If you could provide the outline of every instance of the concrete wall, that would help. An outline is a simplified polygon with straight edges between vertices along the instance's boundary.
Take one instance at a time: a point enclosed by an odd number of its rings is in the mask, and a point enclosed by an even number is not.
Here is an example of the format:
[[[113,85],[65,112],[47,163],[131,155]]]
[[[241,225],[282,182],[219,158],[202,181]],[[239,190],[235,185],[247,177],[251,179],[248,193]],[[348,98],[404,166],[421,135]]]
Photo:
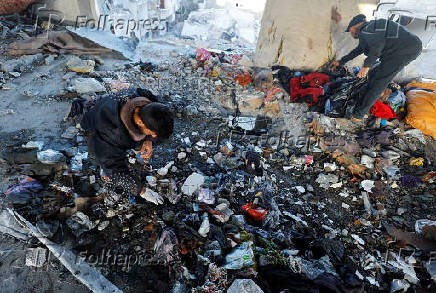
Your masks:
[[[259,66],[270,66],[276,63],[294,68],[315,70],[335,55],[339,58],[346,54],[359,43],[344,31],[349,22],[354,15],[363,13],[370,19],[373,11],[376,7],[377,0],[267,0],[256,50],[255,63]],[[346,65],[361,65],[363,57],[360,57]]]

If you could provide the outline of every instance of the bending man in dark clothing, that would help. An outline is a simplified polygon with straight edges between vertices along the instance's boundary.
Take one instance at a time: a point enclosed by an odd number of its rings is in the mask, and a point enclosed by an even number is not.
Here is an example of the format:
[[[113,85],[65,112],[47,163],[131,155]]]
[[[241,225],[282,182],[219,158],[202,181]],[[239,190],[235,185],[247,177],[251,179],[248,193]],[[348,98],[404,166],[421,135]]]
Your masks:
[[[145,91],[149,98],[143,97],[137,97],[125,100],[120,100],[119,97],[112,97],[101,98],[90,110],[85,113],[81,122],[81,127],[87,132],[88,144],[88,152],[100,166],[104,172],[107,180],[116,187],[121,187],[124,194],[135,196],[140,192],[140,183],[137,178],[137,176],[130,171],[128,160],[127,151],[141,148],[140,151],[133,151],[138,155],[135,157],[145,165],[151,157],[152,151],[152,140],[159,138],[165,139],[170,137],[173,131],[173,115],[168,106],[149,100],[156,98],[149,91]]]
[[[422,50],[422,44],[419,38],[404,27],[398,23],[384,19],[379,19],[366,22],[366,16],[361,14],[354,17],[351,21],[346,31],[349,31],[353,38],[359,39],[359,45],[347,55],[340,60],[332,63],[330,67],[333,71],[338,65],[343,65],[363,53],[367,56],[362,69],[358,74],[358,78],[364,78],[368,73],[368,87],[367,91],[361,100],[357,102],[356,106],[353,113],[353,118],[360,119],[368,112],[371,107],[381,95],[384,90],[397,74],[407,65],[418,57]],[[380,59],[380,64],[372,69],[378,59]]]

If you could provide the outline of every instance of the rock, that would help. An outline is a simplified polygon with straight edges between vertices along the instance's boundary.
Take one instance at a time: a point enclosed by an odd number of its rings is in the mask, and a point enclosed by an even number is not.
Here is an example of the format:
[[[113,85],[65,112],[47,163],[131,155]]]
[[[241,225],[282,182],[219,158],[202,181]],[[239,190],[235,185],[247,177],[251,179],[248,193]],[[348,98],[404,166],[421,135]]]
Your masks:
[[[157,182],[157,178],[153,176],[146,176],[146,180],[149,185],[153,187],[156,186]]]
[[[407,209],[403,208],[398,208],[397,210],[397,214],[400,215],[402,215],[407,212]]]
[[[392,151],[388,150],[390,151],[385,151],[380,154],[385,158],[393,160],[399,159],[401,155],[396,152]]]
[[[67,157],[71,157],[70,158],[75,156],[78,152],[78,148],[76,147],[70,147],[66,149],[65,148],[64,152]]]
[[[205,181],[204,176],[198,173],[194,172],[186,179],[181,189],[182,193],[186,195],[191,196],[203,185]]]
[[[50,149],[43,151],[39,151],[37,154],[37,160],[44,164],[53,164],[64,163],[66,160],[65,156],[61,153],[57,151]]]
[[[297,186],[295,187],[297,191],[301,194],[305,193],[306,190],[305,189],[303,186]]]
[[[216,154],[215,154],[213,158],[213,159],[217,165],[221,166],[224,160],[224,157],[222,153],[220,152]]]
[[[187,105],[189,106],[185,107],[184,111],[186,116],[194,116],[198,115],[199,112],[196,106],[192,105]]]
[[[101,231],[107,228],[110,223],[109,221],[103,221],[98,225],[97,229],[100,231]]]
[[[332,172],[336,171],[337,167],[338,166],[334,163],[324,163],[324,171],[327,172]]]
[[[48,258],[48,249],[37,247],[39,248],[28,248],[26,252],[26,258],[25,262],[26,266],[37,267],[43,267],[46,262]]]
[[[170,162],[163,167],[158,170],[157,172],[160,176],[164,176],[167,175],[168,172],[171,167],[174,163],[174,161],[172,161]]]
[[[236,279],[229,288],[228,287],[227,293],[263,293],[263,291],[253,280],[249,279]]]
[[[238,226],[243,227],[244,227],[245,223],[245,219],[244,215],[232,215],[232,223]]]
[[[13,77],[17,78],[21,76],[21,73],[19,72],[9,72],[9,76],[10,75]]]
[[[316,181],[320,186],[320,187],[324,189],[328,189],[329,188],[331,184],[333,184],[337,183],[339,179],[338,176],[331,174],[326,174],[320,173],[322,174],[319,174],[316,180]]]
[[[361,158],[361,164],[368,168],[369,169],[373,169],[374,167],[374,165],[375,159],[367,155],[362,155]]]
[[[199,229],[198,232],[202,237],[207,237],[208,234],[210,230],[210,226],[209,219],[207,213],[204,213],[203,217],[202,215],[203,220]]]
[[[44,142],[40,141],[30,141],[25,144],[21,146],[24,148],[29,149],[38,149],[39,151],[43,149],[42,148],[44,144]]]
[[[218,214],[214,215],[215,218],[222,223],[224,223],[228,221],[231,215],[235,214],[234,213],[229,207],[229,204],[227,203],[222,203],[218,205],[217,205],[215,209],[217,211],[221,213],[222,214]]]
[[[140,196],[148,201],[153,203],[157,205],[162,204],[163,204],[164,201],[161,195],[158,193],[148,188],[146,188],[145,192],[141,193]]]
[[[62,138],[71,139],[75,137],[78,133],[78,129],[76,127],[72,126],[70,126],[70,128],[69,126],[61,136]]]
[[[78,211],[66,220],[67,225],[69,226],[75,236],[77,237],[86,232],[94,228],[96,226],[90,221],[89,217],[82,212]]]
[[[66,65],[68,70],[73,72],[82,73],[90,73],[94,71],[95,63],[95,61],[91,60],[83,60],[76,56],[71,56],[69,60],[67,61]]]
[[[377,153],[376,152],[366,148],[365,148],[361,151],[368,156],[373,157],[371,158],[375,158],[377,157]]]
[[[314,192],[314,188],[310,185],[308,184],[306,187],[307,191],[312,192]]]
[[[361,187],[367,192],[371,192],[372,188],[375,186],[374,181],[370,180],[363,180],[361,183]]]
[[[72,84],[78,94],[92,93],[99,92],[103,92],[105,91],[105,87],[99,82],[96,79],[92,78],[77,78],[72,81]]]

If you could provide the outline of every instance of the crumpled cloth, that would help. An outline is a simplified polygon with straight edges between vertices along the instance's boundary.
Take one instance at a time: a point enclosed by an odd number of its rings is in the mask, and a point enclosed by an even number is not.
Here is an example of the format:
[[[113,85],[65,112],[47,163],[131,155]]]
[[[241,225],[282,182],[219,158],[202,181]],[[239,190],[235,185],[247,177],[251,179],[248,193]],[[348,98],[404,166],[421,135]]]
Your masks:
[[[399,108],[404,106],[406,102],[406,97],[403,91],[399,90],[395,92],[394,92],[389,96],[387,100],[390,104],[391,108],[396,112],[398,112]]]
[[[26,9],[29,5],[37,1],[35,0],[0,0],[0,15],[5,15],[19,13]]]
[[[370,111],[375,117],[380,118],[387,119],[391,119],[396,117],[396,113],[395,112],[389,105],[385,104],[380,101],[376,101],[374,105],[371,107]]]
[[[389,145],[392,143],[392,139],[393,133],[391,130],[383,130],[377,129],[379,130],[366,130],[362,131],[358,134],[358,138],[357,140],[360,145],[364,147],[368,147],[379,144],[384,145]]]
[[[421,181],[421,179],[417,177],[410,175],[405,175],[400,178],[401,184],[402,186],[412,188],[420,185]]]

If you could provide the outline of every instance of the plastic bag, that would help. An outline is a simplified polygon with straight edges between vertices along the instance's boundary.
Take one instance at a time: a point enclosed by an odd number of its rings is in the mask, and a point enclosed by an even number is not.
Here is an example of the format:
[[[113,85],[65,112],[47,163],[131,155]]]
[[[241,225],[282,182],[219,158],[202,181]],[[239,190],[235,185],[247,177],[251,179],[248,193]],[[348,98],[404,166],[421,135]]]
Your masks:
[[[350,79],[345,79],[340,87],[332,91],[330,96],[326,102],[324,111],[327,116],[336,118],[339,117],[345,117],[351,115],[352,112],[356,103],[361,97],[365,93],[367,86],[367,79],[362,79],[352,78]]]
[[[436,83],[409,83],[406,88],[415,88],[408,91],[406,95],[407,97],[407,109],[408,113],[406,117],[406,122],[415,128],[420,129],[423,133],[431,136],[436,140]]]
[[[251,216],[254,220],[261,221],[265,219],[268,213],[268,211],[260,207],[254,207],[254,205],[253,203],[250,203],[243,205],[242,208],[245,212]]]
[[[237,270],[254,265],[255,263],[253,259],[254,257],[254,253],[251,246],[252,246],[252,241],[247,241],[249,242],[244,242],[238,247],[234,249],[231,253],[227,255],[225,259],[226,261],[224,268],[229,269]]]

